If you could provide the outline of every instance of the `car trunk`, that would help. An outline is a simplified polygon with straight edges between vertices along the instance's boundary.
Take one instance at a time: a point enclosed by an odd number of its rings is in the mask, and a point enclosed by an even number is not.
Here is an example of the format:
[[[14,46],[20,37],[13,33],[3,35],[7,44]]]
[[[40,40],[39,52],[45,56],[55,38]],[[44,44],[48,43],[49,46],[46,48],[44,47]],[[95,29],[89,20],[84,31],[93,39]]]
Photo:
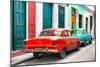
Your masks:
[[[51,46],[52,45],[52,41],[50,39],[46,38],[33,38],[35,39],[31,39],[27,41],[25,41],[25,43],[27,48],[46,48]]]

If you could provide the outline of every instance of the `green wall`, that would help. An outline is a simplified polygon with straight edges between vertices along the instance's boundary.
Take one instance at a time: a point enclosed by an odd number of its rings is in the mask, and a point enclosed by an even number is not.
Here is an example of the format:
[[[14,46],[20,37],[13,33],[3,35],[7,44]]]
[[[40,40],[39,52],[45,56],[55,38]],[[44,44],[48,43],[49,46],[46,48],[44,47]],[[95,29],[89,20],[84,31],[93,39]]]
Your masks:
[[[71,19],[72,13],[71,15],[72,9],[72,7],[76,9],[76,18],[77,16],[76,21],[76,28],[79,28],[79,14],[83,15],[82,22],[82,28],[85,28],[85,20],[84,16],[85,12],[85,6],[81,5],[68,5],[68,22],[67,20],[68,24],[69,27],[67,28],[71,29],[71,21],[72,23]]]

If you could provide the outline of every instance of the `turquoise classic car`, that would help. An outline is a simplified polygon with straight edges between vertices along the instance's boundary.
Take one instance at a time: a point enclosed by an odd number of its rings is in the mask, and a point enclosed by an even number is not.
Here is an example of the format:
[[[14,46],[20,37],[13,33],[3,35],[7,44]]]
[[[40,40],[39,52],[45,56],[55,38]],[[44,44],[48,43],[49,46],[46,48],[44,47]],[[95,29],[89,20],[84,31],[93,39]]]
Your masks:
[[[72,29],[72,36],[79,37],[80,38],[80,42],[81,44],[79,45],[84,46],[88,43],[90,43],[88,44],[92,43],[92,35],[85,30],[83,29]]]

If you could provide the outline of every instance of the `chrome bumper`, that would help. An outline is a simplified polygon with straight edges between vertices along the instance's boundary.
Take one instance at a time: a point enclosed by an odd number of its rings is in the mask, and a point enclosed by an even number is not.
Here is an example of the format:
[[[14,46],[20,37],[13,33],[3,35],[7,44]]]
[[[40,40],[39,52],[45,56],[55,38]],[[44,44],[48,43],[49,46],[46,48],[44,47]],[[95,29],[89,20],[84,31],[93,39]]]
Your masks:
[[[85,43],[82,41],[80,41],[80,43]]]
[[[47,52],[58,53],[58,50],[52,49],[44,49],[40,50],[32,49],[23,49],[23,51],[27,53],[38,52]]]

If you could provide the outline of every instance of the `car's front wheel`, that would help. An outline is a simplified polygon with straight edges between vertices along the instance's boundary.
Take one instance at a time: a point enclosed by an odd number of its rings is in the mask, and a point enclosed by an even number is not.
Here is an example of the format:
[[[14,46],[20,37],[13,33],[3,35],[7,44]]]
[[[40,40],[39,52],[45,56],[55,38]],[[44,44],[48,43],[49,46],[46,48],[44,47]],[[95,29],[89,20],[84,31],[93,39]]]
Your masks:
[[[92,44],[92,37],[91,40],[90,39],[89,44]]]
[[[78,51],[79,50],[80,42],[78,42],[76,47],[75,50]]]
[[[86,39],[82,44],[81,42],[81,46],[86,46],[87,44],[86,43]]]

